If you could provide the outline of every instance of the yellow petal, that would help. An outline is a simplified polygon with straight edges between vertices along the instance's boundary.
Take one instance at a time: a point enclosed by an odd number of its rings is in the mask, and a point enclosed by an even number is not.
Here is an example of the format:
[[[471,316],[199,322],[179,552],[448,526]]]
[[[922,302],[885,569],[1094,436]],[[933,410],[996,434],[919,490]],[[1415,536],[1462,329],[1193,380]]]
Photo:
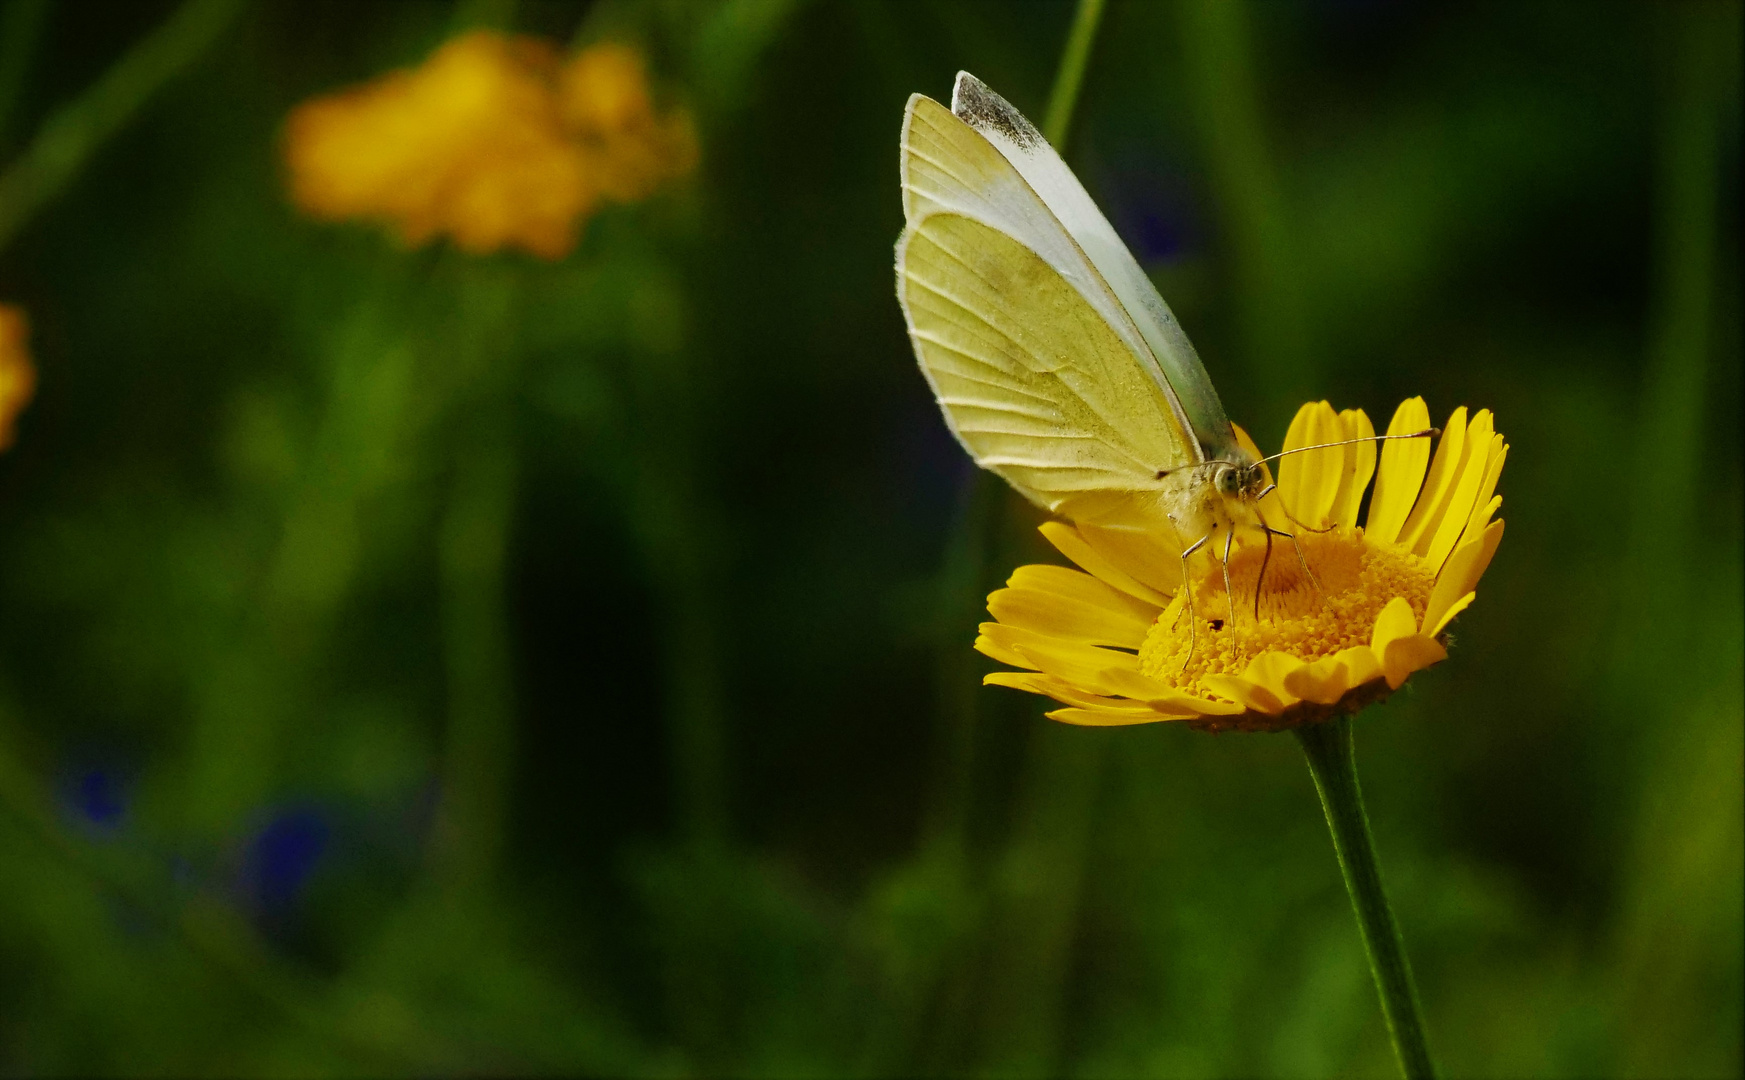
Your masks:
[[[1281,714],[1285,708],[1285,703],[1267,689],[1240,677],[1220,675],[1207,675],[1201,682],[1216,693],[1237,702],[1249,710],[1275,715]]]
[[[1382,669],[1380,660],[1371,648],[1366,646],[1354,646],[1338,652],[1334,659],[1340,660],[1346,667],[1348,688],[1355,688],[1382,676]]]
[[[996,591],[988,597],[988,611],[1000,622],[1072,640],[1137,649],[1156,615],[1142,616],[1137,602],[1089,575],[1062,567],[1037,565],[1022,567],[1010,578],[1012,587]]]
[[[1031,590],[1067,599],[1117,608],[1149,623],[1156,618],[1162,609],[1153,604],[1135,598],[1082,571],[1053,564],[1028,564],[1016,568],[1006,583],[1010,588]]]
[[[1493,435],[1484,480],[1476,496],[1472,518],[1467,527],[1465,535],[1469,537],[1477,536],[1488,523],[1491,515],[1500,503],[1500,497],[1493,494],[1505,461],[1508,447],[1501,434]]]
[[[1447,608],[1460,597],[1473,591],[1496,551],[1504,530],[1504,521],[1496,521],[1487,526],[1481,535],[1462,544],[1450,557],[1438,577],[1427,602],[1424,623],[1425,627],[1437,627],[1431,633],[1439,633]]]
[[[1334,704],[1351,688],[1380,675],[1380,666],[1369,647],[1355,646],[1302,667],[1288,674],[1284,679],[1285,689],[1298,698],[1320,704]]]
[[[1061,722],[1081,726],[1125,726],[1143,723],[1169,721],[1180,717],[1169,717],[1153,712],[1140,713],[1101,709],[1067,708],[1046,713],[1047,718]]]
[[[1374,473],[1376,461],[1376,451],[1373,426],[1363,410],[1343,410],[1339,415],[1340,427],[1339,438],[1345,440],[1360,440],[1343,448],[1345,455],[1344,469],[1330,515],[1330,522],[1348,527],[1356,526],[1362,497]]]
[[[1326,525],[1344,473],[1346,447],[1330,447],[1290,454],[1280,459],[1279,488],[1285,505],[1302,526],[1318,530]],[[1326,401],[1304,404],[1293,420],[1285,440],[1284,450],[1340,441],[1342,429],[1338,417]]]
[[[1088,708],[1151,712],[1143,703],[1119,700],[1083,691],[1055,677],[1035,672],[994,672],[984,676],[983,684],[1008,687],[1047,696],[1066,705]]]
[[[1422,489],[1412,510],[1401,529],[1397,542],[1400,546],[1419,554],[1423,554],[1450,490],[1458,477],[1459,467],[1464,460],[1466,447],[1466,407],[1462,406],[1455,410],[1446,423]]]
[[[1476,596],[1476,592],[1468,592],[1450,605],[1433,624],[1426,620],[1426,625],[1431,627],[1429,636],[1433,637],[1439,635],[1452,619],[1472,603]]]
[[[1284,681],[1294,672],[1307,665],[1299,658],[1288,653],[1273,652],[1260,654],[1242,670],[1242,679],[1265,691],[1287,708],[1297,704],[1297,695],[1284,688]]]
[[[1075,564],[1098,579],[1125,593],[1155,606],[1160,610],[1170,602],[1168,595],[1141,582],[1120,568],[1089,545],[1072,526],[1056,521],[1042,523],[1039,530],[1052,545]]]
[[[1296,703],[1300,699],[1287,688],[1287,679],[1308,664],[1303,659],[1281,651],[1274,650],[1263,653],[1252,660],[1244,671],[1243,676],[1247,681],[1263,688],[1277,698],[1287,707]]]
[[[1176,715],[1233,715],[1244,711],[1241,707],[1228,702],[1192,695],[1135,671],[1131,672],[1124,670],[1109,670],[1103,674],[1111,691],[1127,698],[1142,701],[1155,710]]]
[[[1488,472],[1488,455],[1492,445],[1491,416],[1488,410],[1481,410],[1469,425],[1466,440],[1467,449],[1460,473],[1440,514],[1442,519],[1433,526],[1434,535],[1425,552],[1428,562],[1433,566],[1440,567],[1459,541],[1476,508],[1481,486]]]
[[[1090,692],[1104,694],[1111,692],[1101,673],[1113,668],[1138,671],[1138,659],[1133,654],[1076,643],[997,623],[986,623],[981,626],[982,635],[998,647],[1014,652],[1024,660],[1017,666],[1044,671]]]
[[[1390,642],[1382,659],[1383,670],[1390,687],[1396,690],[1413,673],[1440,661],[1446,657],[1446,650],[1440,643],[1429,637],[1415,634],[1398,638]]]
[[[1496,494],[1484,505],[1476,509],[1463,536],[1463,544],[1471,542],[1470,538],[1481,535],[1491,522],[1492,517],[1502,504],[1502,496]]]
[[[1403,597],[1395,597],[1386,605],[1378,616],[1372,634],[1371,650],[1385,667],[1386,649],[1393,641],[1417,633],[1418,621],[1409,604]]]
[[[1155,592],[1164,595],[1173,595],[1179,586],[1181,577],[1181,545],[1173,529],[1158,527],[1154,521],[1141,528],[1108,527],[1079,522],[1077,528],[1082,539],[1118,569]]]
[[[1031,662],[1004,644],[996,641],[984,633],[978,635],[973,644],[974,649],[1000,663],[1021,668],[1034,668]]]
[[[1421,489],[1430,455],[1431,439],[1427,438],[1390,438],[1383,443],[1365,534],[1384,543],[1396,543],[1402,527]],[[1427,429],[1430,425],[1427,407],[1420,396],[1401,403],[1388,427],[1389,435],[1403,435]]]

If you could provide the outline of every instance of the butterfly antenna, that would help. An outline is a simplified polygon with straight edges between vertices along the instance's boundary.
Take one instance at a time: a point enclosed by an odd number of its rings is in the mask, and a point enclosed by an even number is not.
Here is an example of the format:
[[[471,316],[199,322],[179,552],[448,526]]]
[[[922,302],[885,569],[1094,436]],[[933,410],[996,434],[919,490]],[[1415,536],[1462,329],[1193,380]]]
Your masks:
[[[1324,534],[1332,531],[1335,526],[1329,526],[1322,528],[1316,528],[1308,526],[1294,516],[1281,497],[1280,508],[1291,522],[1305,531],[1316,534]]]
[[[1333,531],[1333,526],[1318,529],[1309,526],[1295,518],[1281,496],[1279,508],[1291,522],[1300,528],[1312,533],[1322,534]],[[1276,490],[1277,484],[1272,482],[1254,497],[1254,502],[1257,504],[1269,494]],[[1283,532],[1279,535],[1291,535]]]
[[[1428,428],[1417,432],[1378,435],[1291,448],[1260,459],[1256,464],[1266,463],[1288,455],[1313,450],[1343,446],[1363,442],[1405,438],[1421,438],[1439,436],[1442,430],[1436,428]]]

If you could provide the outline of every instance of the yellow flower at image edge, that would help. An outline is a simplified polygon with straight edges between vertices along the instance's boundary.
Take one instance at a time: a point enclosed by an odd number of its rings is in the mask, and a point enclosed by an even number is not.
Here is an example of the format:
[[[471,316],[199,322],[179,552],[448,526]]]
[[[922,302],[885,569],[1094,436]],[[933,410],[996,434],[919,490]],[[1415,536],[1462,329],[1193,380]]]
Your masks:
[[[323,220],[377,220],[393,226],[410,247],[446,234],[464,251],[478,255],[514,246],[545,258],[560,258],[573,248],[582,223],[604,199],[633,202],[695,166],[695,137],[683,113],[655,114],[640,54],[626,45],[592,45],[564,64],[549,42],[480,30],[452,39],[416,68],[392,72],[364,85],[308,101],[293,111],[286,123],[284,150],[293,202],[308,215]]]
[[[36,372],[29,349],[29,320],[23,309],[11,304],[0,303],[0,451],[11,447],[16,438],[15,423],[18,415],[33,398],[36,385]]]
[[[1185,584],[1175,538],[1080,524],[1046,522],[1041,532],[1081,570],[1049,565],[1021,566],[988,603],[995,622],[982,624],[975,648],[1002,663],[1027,670],[992,672],[985,681],[1049,696],[1066,706],[1047,715],[1070,724],[1117,725],[1176,720],[1207,730],[1280,730],[1348,714],[1387,696],[1415,672],[1446,658],[1446,626],[1470,602],[1503,534],[1495,488],[1508,449],[1487,412],[1454,411],[1431,458],[1427,437],[1381,441],[1379,469],[1371,422],[1359,409],[1337,414],[1323,401],[1300,409],[1286,437],[1284,450],[1347,439],[1361,442],[1282,457],[1277,489],[1260,503],[1270,526],[1296,534],[1308,575],[1288,539],[1275,542],[1269,556],[1258,528],[1240,537],[1230,560],[1228,594],[1221,561],[1201,555],[1192,560]],[[1398,408],[1388,434],[1409,434],[1429,427],[1428,409],[1415,397]],[[1373,473],[1376,486],[1363,527],[1356,517]],[[1260,458],[1246,434],[1237,432],[1243,445]]]

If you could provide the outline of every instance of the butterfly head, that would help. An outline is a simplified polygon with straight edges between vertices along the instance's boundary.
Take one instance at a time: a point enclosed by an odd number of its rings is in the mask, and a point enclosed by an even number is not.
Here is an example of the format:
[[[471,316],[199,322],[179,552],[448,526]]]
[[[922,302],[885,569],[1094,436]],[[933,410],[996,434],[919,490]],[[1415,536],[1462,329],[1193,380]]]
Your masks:
[[[1238,450],[1232,459],[1217,459],[1207,463],[1211,472],[1211,486],[1220,494],[1230,499],[1252,501],[1260,497],[1268,483],[1267,473],[1263,466],[1244,451]]]

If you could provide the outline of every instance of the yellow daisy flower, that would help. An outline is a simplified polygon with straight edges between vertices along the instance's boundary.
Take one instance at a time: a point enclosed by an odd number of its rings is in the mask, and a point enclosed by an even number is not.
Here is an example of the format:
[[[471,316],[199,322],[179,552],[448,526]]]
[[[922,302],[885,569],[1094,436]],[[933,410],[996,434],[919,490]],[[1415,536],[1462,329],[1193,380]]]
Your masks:
[[[1046,538],[1081,570],[1051,565],[1022,566],[988,601],[995,622],[981,624],[976,649],[1023,671],[992,672],[984,681],[1046,695],[1067,706],[1047,714],[1065,723],[1103,726],[1177,720],[1208,730],[1280,730],[1355,712],[1395,691],[1412,673],[1445,659],[1448,623],[1470,603],[1504,531],[1494,490],[1508,449],[1487,411],[1456,410],[1443,429],[1432,461],[1428,438],[1395,438],[1378,443],[1362,410],[1335,411],[1324,401],[1300,409],[1285,439],[1285,450],[1346,439],[1365,440],[1282,457],[1277,488],[1260,503],[1267,524],[1296,535],[1301,561],[1287,539],[1267,548],[1258,529],[1240,539],[1229,563],[1228,595],[1222,562],[1205,551],[1191,560],[1184,589],[1177,538],[1053,521],[1040,527]],[[1421,398],[1409,399],[1398,408],[1387,432],[1401,436],[1429,428],[1429,414]],[[1360,504],[1373,474],[1375,483],[1367,520],[1358,526]],[[1238,428],[1239,441],[1259,459],[1251,440]]]

